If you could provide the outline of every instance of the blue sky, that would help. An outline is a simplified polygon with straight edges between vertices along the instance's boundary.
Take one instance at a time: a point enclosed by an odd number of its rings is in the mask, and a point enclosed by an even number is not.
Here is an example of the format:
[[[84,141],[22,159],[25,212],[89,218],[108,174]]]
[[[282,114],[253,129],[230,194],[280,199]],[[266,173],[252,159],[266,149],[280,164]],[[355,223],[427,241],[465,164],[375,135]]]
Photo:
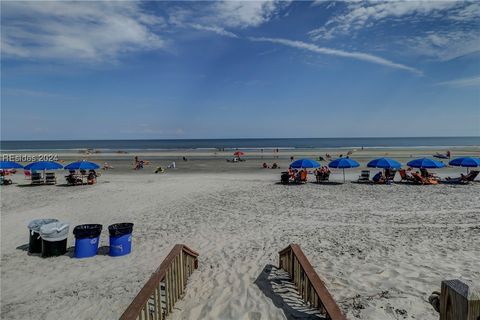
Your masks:
[[[445,1],[330,2],[228,1],[206,2],[86,2],[1,2],[1,139],[116,139],[302,137],[439,136],[480,135],[480,3]]]

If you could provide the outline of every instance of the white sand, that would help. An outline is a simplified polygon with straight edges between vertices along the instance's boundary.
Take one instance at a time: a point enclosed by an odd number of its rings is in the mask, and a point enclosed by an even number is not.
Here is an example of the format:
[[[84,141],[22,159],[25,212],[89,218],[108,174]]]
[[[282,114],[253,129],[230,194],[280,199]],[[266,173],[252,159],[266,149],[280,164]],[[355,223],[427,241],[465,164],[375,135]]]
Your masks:
[[[437,315],[427,301],[429,294],[439,288],[441,280],[453,278],[480,279],[480,183],[463,186],[410,186],[402,185],[378,186],[351,184],[322,186],[313,184],[298,186],[278,186],[279,171],[258,169],[239,173],[154,174],[133,172],[125,173],[113,172],[100,176],[98,185],[69,188],[58,186],[25,187],[11,186],[1,188],[1,319],[117,319],[175,243],[184,243],[200,253],[200,266],[190,279],[184,299],[177,303],[171,319],[286,319],[283,311],[255,284],[265,266],[278,264],[278,251],[293,242],[298,243],[350,319],[437,319]],[[71,227],[84,223],[102,223],[105,229],[109,224],[128,221],[135,223],[132,255],[114,258],[105,255],[79,260],[68,256],[46,259],[27,255],[26,251],[17,248],[28,243],[27,224],[31,219],[51,216],[71,223]],[[103,231],[100,246],[108,246],[108,232]],[[70,230],[69,247],[75,243]],[[16,181],[22,183],[23,177],[17,174]]]

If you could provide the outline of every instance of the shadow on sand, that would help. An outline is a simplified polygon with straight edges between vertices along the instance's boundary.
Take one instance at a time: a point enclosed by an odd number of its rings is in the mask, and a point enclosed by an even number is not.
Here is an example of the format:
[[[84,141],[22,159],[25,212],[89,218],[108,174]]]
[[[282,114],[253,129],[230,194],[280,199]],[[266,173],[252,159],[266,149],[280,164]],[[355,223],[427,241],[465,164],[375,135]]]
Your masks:
[[[299,295],[295,285],[290,280],[288,273],[270,264],[265,266],[261,273],[254,282],[265,295],[266,296],[271,299],[275,306],[282,309],[285,315],[288,320],[303,319],[327,319],[317,310],[311,308],[305,304]]]
[[[320,185],[333,186],[345,184],[343,182],[331,181],[317,182],[315,181],[310,183],[318,185]]]

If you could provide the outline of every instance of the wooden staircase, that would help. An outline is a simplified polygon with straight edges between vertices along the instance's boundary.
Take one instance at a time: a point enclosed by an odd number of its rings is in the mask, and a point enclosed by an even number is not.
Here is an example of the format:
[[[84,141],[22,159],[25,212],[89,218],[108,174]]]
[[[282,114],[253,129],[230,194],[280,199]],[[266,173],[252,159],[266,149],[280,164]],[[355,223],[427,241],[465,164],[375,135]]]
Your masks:
[[[163,320],[168,314],[172,312],[174,305],[184,292],[187,280],[194,270],[198,268],[198,254],[183,244],[176,244],[158,268],[152,275],[119,319],[122,320]]]

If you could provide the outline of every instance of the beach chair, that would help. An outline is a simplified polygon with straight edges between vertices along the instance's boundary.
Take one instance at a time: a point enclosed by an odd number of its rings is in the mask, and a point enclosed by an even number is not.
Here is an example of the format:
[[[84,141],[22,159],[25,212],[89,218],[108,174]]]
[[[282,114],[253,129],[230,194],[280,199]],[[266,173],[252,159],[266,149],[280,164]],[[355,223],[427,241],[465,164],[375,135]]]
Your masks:
[[[386,176],[386,180],[389,181],[393,181],[395,177],[397,171],[395,170],[390,170],[388,176]]]
[[[318,173],[316,176],[316,181],[317,183],[328,182],[329,180],[330,173],[321,173],[323,174]]]
[[[474,181],[477,176],[478,176],[480,171],[477,170],[473,170],[469,172],[465,177],[466,180],[469,181]]]
[[[31,180],[31,175],[32,177],[31,171],[27,170],[24,170],[24,175],[26,180]]]
[[[441,180],[440,179],[440,183],[445,184],[463,184],[461,185],[467,184],[470,182],[466,180],[465,181],[465,176],[462,176],[460,177],[453,178],[449,177],[445,178],[447,179]]]
[[[468,184],[469,182],[473,182],[476,177],[478,176],[479,172],[480,171],[472,170],[467,175],[463,175],[463,174],[459,177],[454,178],[448,177],[444,180],[441,181],[441,183],[450,184]]]
[[[45,172],[45,184],[53,185],[56,184],[56,178],[55,173],[51,172],[47,172],[46,174]]]
[[[370,171],[368,170],[363,170],[362,169],[361,174],[358,179],[357,182],[362,183],[366,182],[370,182]]]
[[[43,184],[44,182],[40,173],[36,172],[32,172],[31,175],[31,183],[32,185],[36,185]]]
[[[13,183],[12,180],[11,180],[7,178],[4,177],[6,176],[1,175],[0,178],[0,185],[9,185]]]
[[[280,183],[281,182],[283,184],[289,184],[290,176],[288,172],[282,172],[281,177]]]
[[[74,174],[65,176],[66,180],[68,185],[82,185],[83,183],[83,179],[77,175],[72,175]]]

